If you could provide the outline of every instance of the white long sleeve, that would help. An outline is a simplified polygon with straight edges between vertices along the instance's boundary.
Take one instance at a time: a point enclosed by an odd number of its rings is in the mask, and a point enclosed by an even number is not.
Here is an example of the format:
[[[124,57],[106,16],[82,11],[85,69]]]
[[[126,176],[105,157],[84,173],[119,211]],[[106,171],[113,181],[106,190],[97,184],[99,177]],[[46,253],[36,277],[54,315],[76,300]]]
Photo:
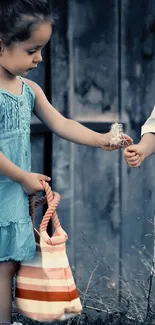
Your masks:
[[[155,133],[155,105],[151,114],[144,124],[141,129],[141,136],[142,136],[147,133]]]

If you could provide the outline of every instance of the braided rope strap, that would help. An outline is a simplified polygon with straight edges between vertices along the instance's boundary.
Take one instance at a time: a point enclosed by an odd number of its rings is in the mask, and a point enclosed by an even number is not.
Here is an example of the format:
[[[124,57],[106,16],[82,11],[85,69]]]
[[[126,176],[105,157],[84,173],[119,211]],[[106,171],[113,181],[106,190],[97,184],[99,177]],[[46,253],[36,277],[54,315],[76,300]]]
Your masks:
[[[35,201],[34,197],[30,196],[29,200],[30,204],[30,214],[32,218],[33,225],[34,225],[35,215],[35,208],[36,208],[47,201],[48,207],[48,208],[44,216],[40,226],[40,235],[41,237],[47,244],[52,245],[56,245],[65,243],[67,241],[68,237],[66,233],[62,228],[57,214],[56,209],[60,201],[60,195],[57,193],[52,191],[49,185],[49,184],[44,181],[41,182],[46,194],[46,196],[39,199],[35,202]],[[47,232],[47,227],[50,219],[51,219],[55,230],[54,234],[50,237]]]
[[[42,197],[37,199],[37,201],[35,201],[35,197],[33,195],[29,195],[29,213],[31,217],[33,225],[35,225],[35,209],[39,207],[40,205],[44,205],[47,201],[46,195]]]

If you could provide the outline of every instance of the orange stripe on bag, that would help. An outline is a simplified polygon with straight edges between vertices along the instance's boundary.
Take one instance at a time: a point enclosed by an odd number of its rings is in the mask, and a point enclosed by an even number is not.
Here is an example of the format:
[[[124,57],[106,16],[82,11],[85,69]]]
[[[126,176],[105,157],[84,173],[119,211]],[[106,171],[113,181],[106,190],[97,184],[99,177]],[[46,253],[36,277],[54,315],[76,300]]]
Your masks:
[[[23,299],[26,299],[40,301],[51,301],[49,302],[56,301],[60,302],[65,301],[71,301],[79,297],[77,290],[77,289],[72,290],[74,291],[68,292],[49,292],[45,291],[45,292],[40,291],[27,290],[21,289],[17,289],[16,293],[16,297]]]
[[[60,200],[60,196],[58,193],[52,192],[49,184],[43,181],[42,184],[47,196],[40,199],[36,202],[34,201],[34,197],[30,197],[30,214],[32,218],[33,226],[35,219],[35,208],[47,201],[48,205],[48,209],[43,218],[40,228],[40,233],[35,230],[34,228],[36,241],[36,256],[33,261],[29,261],[22,264],[17,275],[16,288],[16,304],[19,311],[26,316],[38,321],[43,322],[45,321],[64,320],[77,315],[82,311],[82,307],[73,277],[66,253],[66,243],[68,236],[62,228],[57,215],[56,210]],[[51,217],[55,230],[53,235],[51,238],[47,233],[47,227]]]

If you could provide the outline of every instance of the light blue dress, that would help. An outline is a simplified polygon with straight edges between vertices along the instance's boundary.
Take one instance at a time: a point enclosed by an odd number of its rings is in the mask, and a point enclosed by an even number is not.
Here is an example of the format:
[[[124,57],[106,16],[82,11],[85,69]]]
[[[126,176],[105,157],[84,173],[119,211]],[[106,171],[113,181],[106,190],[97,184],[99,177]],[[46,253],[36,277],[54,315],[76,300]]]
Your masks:
[[[0,175],[0,262],[11,260],[20,261],[33,259],[35,254],[36,247],[31,219],[29,215],[29,206],[28,197],[19,184],[11,180],[5,176]],[[30,136],[30,122],[35,100],[35,93],[27,83],[21,78],[23,86],[22,93],[19,97],[0,88],[0,150],[5,156],[22,169],[26,171],[31,171],[31,159]]]

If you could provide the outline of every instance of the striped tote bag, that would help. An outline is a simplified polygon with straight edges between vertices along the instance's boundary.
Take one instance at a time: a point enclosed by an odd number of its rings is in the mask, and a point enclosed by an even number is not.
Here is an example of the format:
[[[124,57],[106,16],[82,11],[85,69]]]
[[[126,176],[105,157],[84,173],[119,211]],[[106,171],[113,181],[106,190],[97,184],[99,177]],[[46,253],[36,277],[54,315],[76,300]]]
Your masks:
[[[40,233],[35,230],[36,244],[36,255],[34,260],[22,263],[17,275],[16,284],[16,306],[20,313],[34,320],[42,322],[49,322],[57,320],[64,320],[75,316],[82,311],[82,307],[77,289],[73,277],[66,252],[66,243],[68,236],[62,228],[57,215],[56,210],[60,200],[59,194],[51,191],[50,185],[43,181],[42,183],[46,194],[46,199],[48,204],[48,208],[43,218],[40,228]],[[36,207],[45,201],[44,197],[35,203],[33,198],[31,196],[30,203],[32,220],[34,224],[34,212]],[[50,217],[51,219],[55,230],[51,238],[47,233],[47,227]]]

